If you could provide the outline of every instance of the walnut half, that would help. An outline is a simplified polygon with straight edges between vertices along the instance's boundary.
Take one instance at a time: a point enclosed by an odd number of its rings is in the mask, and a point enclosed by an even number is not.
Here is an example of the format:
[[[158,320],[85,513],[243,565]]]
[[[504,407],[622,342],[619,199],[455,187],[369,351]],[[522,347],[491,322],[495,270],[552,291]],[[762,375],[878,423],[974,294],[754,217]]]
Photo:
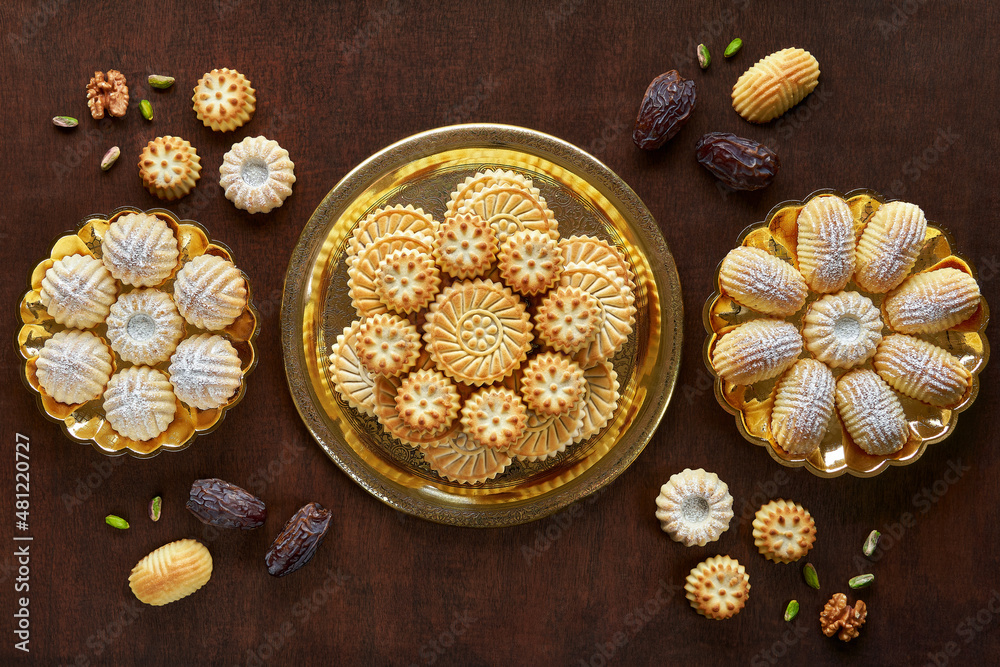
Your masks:
[[[102,119],[107,111],[111,116],[120,117],[124,116],[127,110],[129,101],[129,93],[125,78],[118,70],[109,70],[106,76],[101,72],[95,72],[87,87],[87,94],[88,106],[94,119]]]
[[[837,593],[828,601],[820,615],[820,622],[823,633],[829,637],[839,632],[838,638],[846,642],[858,636],[860,627],[866,622],[867,610],[864,601],[858,600],[853,608],[847,604],[846,594]]]

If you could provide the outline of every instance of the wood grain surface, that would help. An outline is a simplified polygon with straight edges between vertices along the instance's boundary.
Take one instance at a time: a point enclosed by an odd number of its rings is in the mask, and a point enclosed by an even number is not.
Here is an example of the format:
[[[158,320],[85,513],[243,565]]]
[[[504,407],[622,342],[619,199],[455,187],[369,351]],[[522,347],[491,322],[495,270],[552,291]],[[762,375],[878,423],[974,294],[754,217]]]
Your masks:
[[[715,401],[703,363],[701,309],[717,265],[745,225],[761,220],[774,204],[822,189],[867,187],[920,204],[929,218],[954,232],[960,250],[978,266],[984,294],[997,307],[1000,263],[997,175],[1000,79],[994,50],[999,13],[994,3],[903,0],[841,3],[710,0],[663,2],[273,2],[241,0],[131,2],[20,0],[0,4],[0,123],[6,196],[0,211],[0,282],[3,310],[2,462],[0,466],[0,655],[4,664],[282,665],[343,664],[461,665],[988,664],[1000,654],[999,510],[996,362],[986,369],[977,403],[961,417],[952,438],[930,447],[919,463],[868,479],[825,479],[781,467],[738,435],[733,419]],[[288,257],[311,211],[346,172],[378,149],[421,130],[466,121],[510,122],[550,133],[594,153],[636,190],[656,217],[679,266],[686,314],[683,368],[673,400],[654,439],[630,469],[605,490],[561,514],[513,529],[475,530],[435,525],[392,511],[357,486],[312,443],[287,393],[277,317]],[[245,398],[216,431],[185,451],[148,460],[109,458],[69,440],[37,411],[12,342],[27,274],[56,238],[86,216],[123,205],[160,206],[136,178],[138,153],[149,139],[168,133],[189,139],[202,157],[204,175],[193,194],[167,208],[201,222],[228,245],[254,284],[262,320],[259,359]],[[737,517],[719,542],[686,549],[662,533],[652,513],[660,484],[685,467],[710,469],[730,485]],[[805,47],[819,59],[819,88],[792,113],[766,126],[750,126],[732,111],[728,95],[737,77],[760,57],[787,46]],[[262,134],[281,143],[295,162],[298,181],[285,205],[266,216],[236,211],[218,185],[218,165],[233,141]],[[137,604],[126,583],[129,569],[150,550],[184,536],[203,540],[215,559],[212,581],[192,598],[158,609]],[[769,144],[780,154],[781,171],[772,187],[756,193],[723,195],[693,157],[693,145],[707,131],[731,131]],[[777,496],[802,502],[816,518],[820,537],[810,557],[821,577],[820,592],[804,586],[799,566],[768,563],[753,547],[750,520],[758,505]],[[662,151],[640,152],[629,136],[642,93],[652,78],[674,67],[697,82],[698,103],[690,123]],[[690,567],[719,552],[745,563],[753,587],[746,610],[725,623],[706,620],[691,610],[680,588]],[[219,476],[259,494],[270,510],[265,527],[248,533],[207,529],[183,508],[192,479]],[[245,72],[259,92],[253,121],[231,134],[203,128],[191,109],[190,92],[201,73],[224,65]],[[262,555],[289,515],[309,500],[334,508],[333,528],[311,564],[283,580],[268,576]],[[859,638],[847,645],[821,635],[817,616],[826,599],[862,570],[875,573],[875,586],[860,593],[870,613]],[[30,438],[30,591],[19,591],[15,535],[15,443],[18,433]],[[124,118],[99,124],[88,116],[84,89],[94,70],[122,70],[131,86],[132,105]],[[15,649],[20,597],[30,598],[30,654]],[[885,534],[877,562],[859,561],[863,539],[875,527]],[[177,77],[170,91],[149,91],[145,77],[153,72]],[[163,520],[153,524],[145,516],[146,502],[157,493],[164,497]],[[709,71],[699,71],[693,52],[703,40],[715,55]],[[103,174],[97,163],[112,144],[123,150],[119,163]],[[49,118],[66,113],[82,120],[73,132],[54,128]],[[118,532],[102,522],[108,512],[129,518],[133,528]],[[801,602],[800,618],[787,624],[781,614],[792,597]],[[743,50],[727,61],[721,51],[735,35],[744,38]],[[156,119],[146,122],[136,105],[150,98]]]

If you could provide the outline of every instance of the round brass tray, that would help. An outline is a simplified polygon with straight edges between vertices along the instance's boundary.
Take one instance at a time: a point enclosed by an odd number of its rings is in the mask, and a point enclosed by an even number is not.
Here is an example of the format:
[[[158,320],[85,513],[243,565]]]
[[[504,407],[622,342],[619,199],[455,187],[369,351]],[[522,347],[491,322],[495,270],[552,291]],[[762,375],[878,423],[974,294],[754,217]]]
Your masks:
[[[871,456],[856,445],[842,428],[838,416],[834,414],[820,448],[808,457],[790,455],[775,443],[769,427],[777,378],[747,386],[723,382],[710,363],[717,339],[737,326],[762,315],[736,303],[721,291],[717,268],[714,281],[715,291],[704,305],[703,320],[708,335],[704,347],[704,361],[715,379],[715,394],[720,405],[735,416],[739,432],[750,442],[764,447],[777,462],[788,467],[804,467],[819,477],[834,477],[847,473],[860,477],[874,477],[891,466],[908,465],[919,459],[928,445],[943,440],[955,429],[959,413],[970,407],[978,394],[980,374],[989,359],[989,346],[985,331],[989,318],[989,310],[984,296],[977,311],[968,321],[944,332],[919,336],[956,356],[972,375],[971,385],[960,404],[951,409],[933,407],[896,392],[910,423],[910,438],[900,450],[888,456]],[[738,245],[760,248],[796,266],[797,220],[799,211],[811,198],[824,194],[834,194],[846,200],[854,215],[856,238],[886,199],[877,193],[863,188],[844,194],[826,188],[813,193],[803,201],[787,201],[774,206],[764,221],[749,226],[739,236]],[[954,238],[945,230],[929,221],[923,248],[910,274],[947,266],[956,268],[977,277],[974,266],[955,252]],[[804,308],[786,320],[800,327],[807,308],[819,295],[810,292]],[[852,280],[845,289],[860,292],[880,308],[885,295],[863,292]],[[874,368],[869,359],[861,368]],[[843,373],[843,369],[833,369],[837,378]],[[885,325],[883,336],[892,332]],[[802,357],[811,356],[804,348]]]
[[[177,400],[175,418],[163,433],[148,441],[134,441],[117,434],[106,420],[102,402],[99,398],[84,404],[68,405],[57,402],[39,385],[35,370],[36,357],[47,339],[66,328],[53,320],[39,300],[42,278],[54,262],[69,255],[82,254],[100,258],[103,235],[113,221],[124,214],[144,212],[134,207],[120,207],[110,215],[91,215],[79,223],[77,231],[63,235],[54,242],[49,256],[37,265],[29,278],[30,288],[21,301],[19,312],[22,325],[14,342],[25,362],[22,378],[29,389],[36,393],[39,411],[49,419],[60,423],[67,436],[77,442],[90,443],[103,454],[115,456],[127,453],[137,458],[149,458],[164,450],[179,451],[190,445],[198,434],[205,434],[217,428],[227,412],[242,400],[246,387],[246,377],[257,365],[257,357],[253,342],[259,331],[259,316],[252,303],[250,282],[244,272],[247,289],[247,305],[235,322],[218,333],[229,340],[240,357],[243,380],[238,390],[228,402],[216,409],[202,410],[188,406]],[[222,243],[212,240],[206,230],[196,221],[178,219],[171,211],[164,209],[149,209],[145,213],[159,217],[173,229],[180,248],[178,263],[170,277],[155,289],[171,291],[176,272],[192,258],[205,254],[213,254],[232,261],[231,251]],[[89,330],[102,338],[111,353],[114,373],[133,364],[122,360],[111,348],[106,339],[106,325],[102,323]],[[185,337],[203,332],[187,323]],[[153,366],[168,375],[169,360]],[[129,292],[134,288],[118,282],[118,294]]]
[[[631,464],[651,438],[670,400],[678,376],[681,346],[682,302],[676,266],[656,222],[635,193],[608,168],[577,147],[539,132],[511,126],[478,124],[441,128],[418,134],[388,147],[363,162],[334,187],[309,219],[290,260],[282,303],[282,340],[288,384],[302,419],[326,454],[365,490],[396,509],[431,521],[466,526],[501,526],[529,522],[556,511],[609,483]],[[345,244],[355,224],[378,206],[412,204],[442,220],[451,191],[466,177],[486,168],[510,168],[532,179],[559,221],[560,234],[593,234],[615,244],[629,260],[636,278],[636,325],[627,343],[614,359],[622,397],[614,417],[600,434],[546,461],[515,461],[503,474],[488,482],[470,486],[449,482],[432,472],[417,450],[399,443],[383,432],[378,422],[348,407],[333,388],[326,361],[337,335],[356,318],[347,289]]]

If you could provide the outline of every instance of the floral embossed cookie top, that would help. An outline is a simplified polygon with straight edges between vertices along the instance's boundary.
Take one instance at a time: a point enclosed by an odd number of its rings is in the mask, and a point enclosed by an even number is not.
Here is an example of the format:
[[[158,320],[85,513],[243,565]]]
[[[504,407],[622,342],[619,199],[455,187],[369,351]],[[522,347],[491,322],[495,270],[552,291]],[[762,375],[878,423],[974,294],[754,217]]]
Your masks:
[[[746,604],[750,589],[749,578],[744,567],[736,560],[729,557],[720,555],[708,559],[692,569],[686,579],[685,589],[687,598],[694,609],[703,616],[716,620],[723,620],[738,614]]]
[[[161,199],[171,201],[185,196],[193,189],[200,178],[201,166],[197,151],[189,142],[178,137],[162,136],[149,141],[141,153],[138,165],[140,178],[145,188],[152,194]]]
[[[800,505],[783,499],[769,502],[757,510],[753,523],[753,535],[759,551],[769,560],[780,563],[790,563],[801,559],[813,546],[817,535],[815,523],[809,512]]]
[[[250,120],[256,106],[255,91],[246,77],[237,71],[226,68],[212,70],[199,79],[192,98],[194,111],[205,126],[217,131],[227,131],[234,130]]]

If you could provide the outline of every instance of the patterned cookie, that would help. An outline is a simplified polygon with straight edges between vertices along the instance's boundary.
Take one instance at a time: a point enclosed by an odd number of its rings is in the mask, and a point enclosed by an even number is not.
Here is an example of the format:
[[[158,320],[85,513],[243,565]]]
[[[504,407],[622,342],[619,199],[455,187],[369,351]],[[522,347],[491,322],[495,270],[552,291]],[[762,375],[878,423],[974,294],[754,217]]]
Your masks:
[[[584,374],[585,385],[583,399],[583,425],[576,438],[576,442],[583,441],[600,432],[608,423],[616,410],[620,396],[617,375],[612,364],[607,361],[602,361],[592,367],[585,369]]]
[[[721,620],[729,618],[740,612],[746,604],[751,586],[744,567],[738,561],[727,556],[720,555],[708,559],[691,570],[685,583],[686,596],[694,609],[703,616],[716,620]]]
[[[535,328],[540,342],[560,352],[572,355],[579,351],[591,338],[600,322],[601,308],[597,298],[577,287],[566,286],[556,288],[549,293],[538,308],[535,317]]]
[[[238,208],[253,213],[266,213],[282,205],[284,201],[292,192],[292,186],[295,182],[294,164],[289,158],[288,152],[275,141],[260,136],[246,138],[241,142],[233,144],[230,151],[225,154],[220,169],[220,184],[229,200]]]
[[[394,232],[379,236],[359,249],[358,254],[347,257],[348,269],[348,288],[352,301],[352,305],[360,317],[388,312],[388,308],[381,298],[376,288],[376,277],[381,264],[389,255],[399,251],[410,250],[429,255],[433,255],[434,239],[429,233],[407,230]],[[380,220],[391,221],[394,215]]]
[[[523,433],[516,443],[507,450],[508,454],[521,460],[534,461],[544,460],[563,452],[570,445],[577,441],[583,427],[585,406],[583,401],[577,401],[576,405],[568,411],[557,415],[539,415],[530,410],[526,410],[526,419]]]
[[[458,415],[461,404],[460,396],[451,380],[437,370],[417,370],[404,377],[397,391],[395,400],[398,415],[410,428],[431,433],[438,433],[451,426]]]
[[[196,257],[185,265],[177,274],[174,286],[174,298],[179,312],[189,323],[199,328],[214,331],[223,329],[233,323],[242,313],[247,303],[247,290],[245,278],[232,262],[217,256],[205,254]]]
[[[770,421],[771,434],[778,446],[793,456],[808,456],[817,449],[826,433],[835,403],[835,380],[831,371],[825,364],[813,359],[800,359],[781,377],[776,386],[775,399]]]
[[[451,193],[447,208],[447,216],[451,217],[458,213],[458,209],[466,205],[473,196],[485,188],[500,183],[518,186],[525,190],[530,191],[533,186],[532,181],[524,176],[511,170],[489,169],[468,177]]]
[[[874,293],[884,293],[898,286],[905,278],[914,265],[924,243],[927,225],[923,211],[916,205],[897,201],[884,204],[877,210],[865,227],[857,244],[855,281],[863,290]]]
[[[140,213],[132,213],[121,216],[111,223],[102,238],[102,261],[114,277],[126,284],[142,287],[159,285],[169,277],[177,266],[179,254],[178,243],[172,228],[157,216]]]
[[[144,147],[138,163],[140,179],[147,190],[158,198],[170,201],[184,197],[193,189],[200,178],[201,166],[197,151],[188,141],[170,135],[154,138]]]
[[[181,342],[172,356],[169,368],[170,380],[177,398],[188,405],[202,410],[215,409],[227,403],[236,393],[242,382],[241,362],[238,353],[227,339],[219,335],[199,334]]]
[[[558,242],[546,234],[532,230],[517,232],[509,237],[500,249],[498,266],[501,277],[513,290],[525,295],[532,295],[547,291],[555,284],[562,270],[563,258]]]
[[[380,238],[406,232],[434,237],[439,224],[430,214],[426,213],[420,208],[415,208],[411,205],[382,208],[377,209],[362,220],[354,229],[351,236],[348,240],[348,257],[356,256],[367,246]]]
[[[885,338],[879,346],[873,361],[874,366],[880,377],[896,390],[914,399],[939,407],[950,408],[961,402],[971,383],[972,376],[959,359],[938,346],[908,335],[895,334]]]
[[[453,419],[450,425],[445,423],[435,431],[430,431],[420,428],[412,428],[402,417],[399,412],[397,398],[402,382],[401,378],[390,376],[376,376],[373,399],[375,415],[387,433],[403,444],[416,448],[424,448],[443,444],[461,432],[462,426],[459,420]]]
[[[547,233],[554,238],[558,239],[558,223],[537,188],[510,183],[497,183],[472,194],[460,203],[456,201],[456,214],[476,214],[494,228],[499,243],[504,243],[510,235],[520,230],[531,229]]]
[[[58,323],[70,328],[89,329],[104,321],[117,294],[117,284],[102,262],[88,255],[75,254],[58,259],[46,272],[42,280],[39,300],[46,308],[47,313]]]
[[[519,440],[524,430],[526,419],[525,408],[519,396],[509,389],[488,387],[479,390],[471,395],[466,401],[461,412],[462,430],[480,445],[503,451],[508,449]]]
[[[899,400],[886,383],[873,371],[866,369],[855,369],[840,377],[836,386],[836,406],[845,429],[856,444],[869,454],[879,456],[891,454],[902,448],[909,438],[909,425]]]
[[[564,265],[575,264],[595,264],[614,272],[618,277],[622,278],[628,288],[634,293],[636,288],[634,277],[631,267],[620,250],[603,239],[585,235],[575,235],[568,238],[560,238],[559,243],[564,259]]]
[[[632,331],[635,320],[636,309],[634,305],[634,295],[621,278],[594,264],[569,264],[564,267],[559,283],[559,287],[575,287],[587,292],[597,300],[600,307],[598,322],[594,336],[575,357],[582,366],[591,366],[599,361],[612,358],[619,349],[624,345]]]
[[[36,361],[36,374],[39,384],[46,393],[58,402],[66,404],[82,404],[98,398],[103,392],[114,369],[112,355],[104,341],[89,331],[65,330],[56,333],[44,343]]]
[[[804,305],[808,290],[805,280],[792,265],[759,248],[741,246],[730,251],[723,260],[719,272],[720,288],[737,303],[762,313],[782,317],[788,316],[798,311]]]
[[[419,354],[420,338],[416,328],[406,319],[394,314],[381,314],[372,316],[362,321],[355,343],[355,350],[361,363],[369,373],[396,376],[404,374],[412,368]]]
[[[107,322],[107,336],[112,348],[123,360],[138,364],[154,365],[168,359],[185,334],[184,321],[169,295],[156,289],[137,289],[119,297],[111,307]]]
[[[662,486],[656,501],[656,518],[660,521],[661,529],[674,540],[688,546],[701,546],[717,540],[727,530],[734,515],[732,508],[733,498],[729,492],[728,485],[715,474],[700,468],[695,471],[689,468],[671,476],[667,483]]]
[[[722,336],[716,343],[712,356],[712,366],[724,381],[739,385],[748,385],[778,376],[790,367],[802,351],[803,339],[793,324],[774,319],[760,319],[744,323]]]
[[[434,255],[441,270],[456,278],[467,278],[479,276],[487,273],[496,256],[498,245],[494,229],[481,218],[473,214],[458,214],[447,219],[437,228]]]
[[[585,387],[584,373],[578,364],[568,357],[557,353],[541,353],[529,360],[523,371],[520,386],[520,392],[528,408],[539,415],[558,415],[570,411],[584,395]]]
[[[451,481],[470,485],[484,482],[493,479],[503,472],[510,464],[512,459],[507,453],[480,445],[466,434],[459,432],[452,437],[431,445],[420,451],[432,470],[442,477]]]
[[[809,288],[818,293],[834,293],[844,289],[853,275],[855,266],[855,232],[853,215],[847,203],[836,195],[821,195],[812,199],[800,210],[797,220],[797,240],[796,253],[799,270]]]
[[[374,291],[387,307],[402,314],[412,313],[426,308],[438,292],[441,284],[440,271],[436,264],[432,255],[413,249],[405,249],[392,252],[382,259],[375,273]]]
[[[803,321],[802,334],[807,349],[818,359],[835,368],[851,368],[864,362],[872,356],[881,340],[883,324],[878,308],[867,298],[856,292],[840,292],[836,294],[827,295],[812,303]]]
[[[885,299],[884,306],[890,327],[900,333],[914,334],[919,333],[935,333],[947,330],[969,319],[977,310],[981,298],[978,282],[970,275],[955,268],[943,268],[914,275],[909,278]]]
[[[209,581],[213,568],[212,558],[207,548],[198,541],[191,539],[183,539],[162,546],[144,557],[132,570],[129,577],[129,586],[139,601],[154,606],[161,606],[181,599],[197,591]]]
[[[374,390],[375,378],[362,366],[355,350],[355,345],[362,321],[357,320],[343,330],[331,348],[329,359],[329,372],[334,387],[347,404],[365,414],[375,416]]]
[[[234,130],[250,120],[256,108],[255,91],[246,77],[237,71],[225,68],[211,70],[200,78],[194,90],[193,107],[198,119],[213,130],[224,132]]]
[[[117,433],[126,438],[137,441],[147,441],[165,432],[173,420],[176,410],[176,400],[169,380],[162,372],[146,366],[134,366],[116,373],[108,382],[103,405],[108,423]]]
[[[812,549],[817,535],[815,523],[810,514],[802,505],[781,499],[772,501],[764,505],[756,512],[753,524],[754,543],[766,559],[779,563],[789,563],[799,560]]]
[[[809,52],[799,48],[786,48],[764,57],[746,71],[738,80],[732,89],[732,102],[734,110],[747,121],[754,123],[765,123],[780,116],[797,104],[816,88],[820,72],[818,62]]]

